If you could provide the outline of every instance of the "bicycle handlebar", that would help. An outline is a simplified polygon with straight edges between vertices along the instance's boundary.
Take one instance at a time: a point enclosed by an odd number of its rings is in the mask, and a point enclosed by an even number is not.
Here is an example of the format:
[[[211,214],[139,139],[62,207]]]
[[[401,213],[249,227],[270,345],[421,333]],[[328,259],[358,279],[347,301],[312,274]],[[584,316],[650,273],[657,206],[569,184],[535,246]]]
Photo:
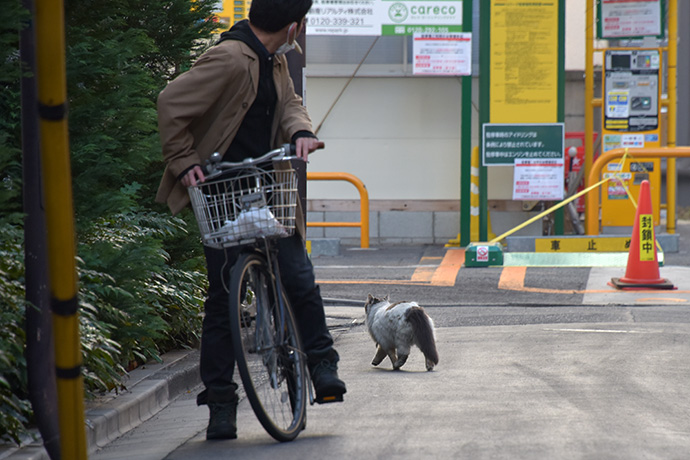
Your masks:
[[[241,166],[252,166],[272,159],[281,160],[287,160],[296,158],[296,145],[287,143],[256,158],[246,158],[240,162],[221,162],[221,155],[217,152],[213,153],[211,157],[203,168],[206,175],[206,179],[211,179],[225,170]],[[319,142],[316,149],[321,149],[325,146],[324,142]]]

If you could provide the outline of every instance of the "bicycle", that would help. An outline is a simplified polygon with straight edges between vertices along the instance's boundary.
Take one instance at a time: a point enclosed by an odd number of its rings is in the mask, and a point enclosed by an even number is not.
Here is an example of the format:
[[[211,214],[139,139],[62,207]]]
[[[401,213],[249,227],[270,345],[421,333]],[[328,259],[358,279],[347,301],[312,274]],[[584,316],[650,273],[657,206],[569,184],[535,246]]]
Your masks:
[[[221,162],[219,153],[214,154],[206,166],[206,181],[188,188],[192,205],[204,244],[217,249],[241,246],[239,255],[231,270],[229,286],[230,302],[230,324],[235,358],[241,379],[252,408],[263,427],[274,439],[284,442],[293,440],[306,425],[307,392],[312,405],[314,400],[307,368],[307,357],[303,351],[295,319],[282,285],[278,264],[275,240],[294,234],[296,221],[297,177],[290,163],[294,153],[294,145],[286,144],[257,158],[249,158],[237,163]]]

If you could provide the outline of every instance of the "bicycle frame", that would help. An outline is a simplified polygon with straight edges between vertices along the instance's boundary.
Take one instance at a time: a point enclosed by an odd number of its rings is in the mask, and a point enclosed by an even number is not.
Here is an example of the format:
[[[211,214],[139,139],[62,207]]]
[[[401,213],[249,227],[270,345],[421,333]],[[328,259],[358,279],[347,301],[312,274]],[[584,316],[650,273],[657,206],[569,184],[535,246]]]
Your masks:
[[[254,249],[263,254],[266,258],[268,265],[269,272],[272,277],[271,281],[275,284],[277,293],[284,292],[280,273],[279,264],[277,258],[277,249],[273,244],[273,242],[263,238],[263,249],[258,241],[252,245]],[[279,334],[277,342],[282,344],[285,340],[285,328],[281,326],[285,323],[286,307],[284,298],[279,294],[278,299],[279,315],[281,327],[278,328]],[[308,371],[305,375],[309,397],[309,402],[313,407],[315,400],[309,374]],[[306,359],[306,355],[302,349],[293,351],[300,353]],[[259,321],[259,311],[257,311],[257,321]]]

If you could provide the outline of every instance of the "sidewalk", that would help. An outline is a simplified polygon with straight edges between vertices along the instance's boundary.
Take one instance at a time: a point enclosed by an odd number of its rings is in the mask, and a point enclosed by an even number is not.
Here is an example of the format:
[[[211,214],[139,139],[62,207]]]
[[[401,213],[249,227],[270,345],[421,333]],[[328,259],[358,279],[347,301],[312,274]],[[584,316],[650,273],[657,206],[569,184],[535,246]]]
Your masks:
[[[96,400],[86,402],[86,432],[89,454],[106,445],[151,418],[184,393],[192,390],[200,384],[199,371],[199,350],[179,350],[162,355],[162,363],[149,363],[130,372],[125,382],[126,389],[117,394],[113,391]],[[335,339],[353,325],[363,323],[363,307],[326,307],[327,323]],[[51,460],[39,439],[38,441],[28,442],[19,448],[10,448],[0,445],[0,460]]]

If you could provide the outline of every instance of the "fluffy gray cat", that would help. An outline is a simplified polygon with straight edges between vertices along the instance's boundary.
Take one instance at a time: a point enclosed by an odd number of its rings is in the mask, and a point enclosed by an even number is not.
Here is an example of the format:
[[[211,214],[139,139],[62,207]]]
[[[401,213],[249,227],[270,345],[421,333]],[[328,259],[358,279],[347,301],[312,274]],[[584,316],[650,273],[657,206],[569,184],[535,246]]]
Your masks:
[[[379,299],[369,295],[365,304],[366,318],[365,322],[369,333],[377,346],[377,352],[371,364],[375,366],[381,363],[386,356],[390,358],[394,370],[400,369],[407,361],[413,343],[421,350],[425,357],[427,370],[431,371],[439,360],[435,342],[435,335],[433,322],[421,306],[414,302],[399,302],[391,303],[387,297]]]

